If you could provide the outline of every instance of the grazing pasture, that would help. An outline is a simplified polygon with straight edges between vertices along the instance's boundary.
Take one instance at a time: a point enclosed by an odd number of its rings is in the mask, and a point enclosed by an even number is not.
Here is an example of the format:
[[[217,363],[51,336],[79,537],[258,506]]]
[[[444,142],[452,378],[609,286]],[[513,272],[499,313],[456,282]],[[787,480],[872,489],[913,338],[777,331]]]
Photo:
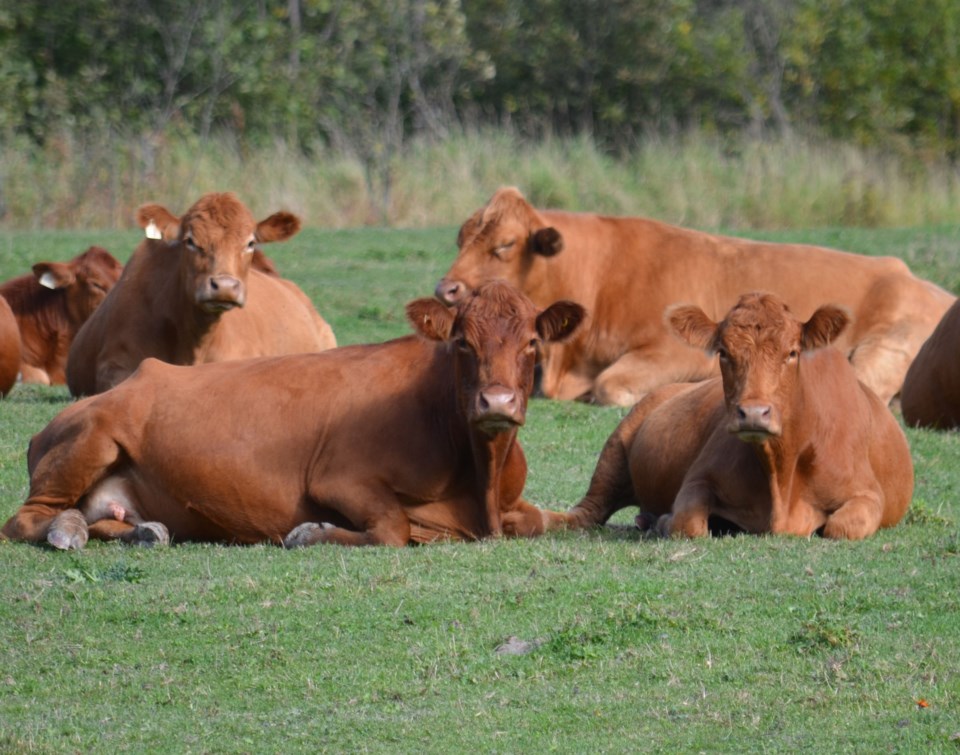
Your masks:
[[[746,536],[694,541],[649,541],[625,526],[636,511],[623,510],[612,528],[517,540],[374,549],[183,546],[149,550],[92,542],[79,554],[0,542],[0,752],[390,751],[709,751],[952,752],[960,747],[960,435],[910,429],[908,433],[916,468],[915,500],[902,523],[861,542]],[[381,340],[408,332],[402,306],[430,292],[453,258],[456,217],[448,228],[425,230],[309,230],[269,252],[282,273],[304,288],[344,344]],[[520,436],[530,466],[525,495],[536,504],[565,510],[583,495],[604,441],[627,410],[533,400]],[[833,230],[753,234],[766,239],[799,241],[904,258],[918,274],[960,292],[960,227],[897,230]],[[65,387],[20,386],[0,404],[0,520],[9,517],[26,497],[26,442],[69,401]],[[0,237],[0,279],[89,244],[102,244],[125,262],[140,232],[9,232]]]

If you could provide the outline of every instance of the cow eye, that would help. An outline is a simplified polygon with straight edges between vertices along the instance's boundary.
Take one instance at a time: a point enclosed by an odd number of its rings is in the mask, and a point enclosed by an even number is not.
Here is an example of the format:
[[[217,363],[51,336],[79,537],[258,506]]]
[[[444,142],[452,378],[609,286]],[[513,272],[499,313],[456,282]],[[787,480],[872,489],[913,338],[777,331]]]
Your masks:
[[[796,360],[799,356],[799,351],[796,349],[794,349],[789,352],[788,357],[788,361],[792,362]]]
[[[455,344],[458,350],[462,352],[469,352],[470,348],[466,338],[463,335],[455,339]]]
[[[247,244],[246,249],[246,253],[250,253],[252,254],[255,250],[255,242],[252,238]]]
[[[187,247],[192,251],[198,252],[202,250],[196,243],[192,236],[187,236],[184,240]]]
[[[724,347],[718,347],[716,350],[717,355],[721,361],[725,362],[729,360],[729,354]]]
[[[497,245],[493,250],[493,255],[498,259],[504,259],[506,255],[515,244],[515,240],[511,240]]]

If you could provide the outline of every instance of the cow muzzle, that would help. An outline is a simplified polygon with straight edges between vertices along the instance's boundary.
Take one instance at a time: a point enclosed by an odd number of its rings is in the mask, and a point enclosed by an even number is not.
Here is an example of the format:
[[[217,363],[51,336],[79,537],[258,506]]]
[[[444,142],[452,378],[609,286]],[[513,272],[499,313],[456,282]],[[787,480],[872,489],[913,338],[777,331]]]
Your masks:
[[[238,278],[228,275],[215,275],[208,278],[197,294],[197,302],[200,307],[208,312],[214,313],[226,311],[234,308],[244,306],[245,300],[245,288],[243,284]]]
[[[510,389],[504,386],[491,386],[478,391],[476,396],[472,424],[483,432],[490,435],[510,430],[523,425],[525,420],[523,404],[516,391]]]
[[[444,278],[440,280],[435,289],[435,297],[447,305],[454,305],[461,301],[468,293],[469,289],[463,282]]]
[[[779,413],[771,404],[760,402],[744,402],[736,405],[733,418],[729,426],[730,431],[746,442],[761,442],[771,437],[780,436],[782,429]]]

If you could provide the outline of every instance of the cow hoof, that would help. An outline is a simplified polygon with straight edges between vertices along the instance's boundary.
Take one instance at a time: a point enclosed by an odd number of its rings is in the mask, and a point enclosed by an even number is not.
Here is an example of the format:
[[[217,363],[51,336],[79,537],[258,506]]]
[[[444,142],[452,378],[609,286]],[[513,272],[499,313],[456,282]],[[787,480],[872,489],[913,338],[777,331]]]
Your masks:
[[[642,512],[635,517],[635,525],[641,532],[650,532],[655,529],[658,521],[658,516],[649,512]]]
[[[159,522],[146,522],[136,526],[132,532],[130,543],[134,545],[146,546],[147,547],[168,545],[170,541],[169,531],[165,525]]]
[[[312,545],[319,541],[322,537],[323,531],[332,528],[332,524],[324,523],[306,522],[296,527],[284,538],[283,542],[284,548],[294,548]]]
[[[88,541],[88,527],[85,519],[80,511],[76,509],[69,509],[56,516],[47,533],[47,542],[55,548],[62,550],[82,549]]]

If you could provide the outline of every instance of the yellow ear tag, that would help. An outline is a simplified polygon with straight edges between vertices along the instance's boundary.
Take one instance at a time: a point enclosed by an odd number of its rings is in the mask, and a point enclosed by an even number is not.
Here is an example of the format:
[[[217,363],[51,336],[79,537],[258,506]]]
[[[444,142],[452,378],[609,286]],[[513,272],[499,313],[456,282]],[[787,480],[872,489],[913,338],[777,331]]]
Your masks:
[[[145,234],[147,238],[151,239],[158,240],[162,239],[162,234],[159,229],[153,220],[151,220],[145,229]]]

